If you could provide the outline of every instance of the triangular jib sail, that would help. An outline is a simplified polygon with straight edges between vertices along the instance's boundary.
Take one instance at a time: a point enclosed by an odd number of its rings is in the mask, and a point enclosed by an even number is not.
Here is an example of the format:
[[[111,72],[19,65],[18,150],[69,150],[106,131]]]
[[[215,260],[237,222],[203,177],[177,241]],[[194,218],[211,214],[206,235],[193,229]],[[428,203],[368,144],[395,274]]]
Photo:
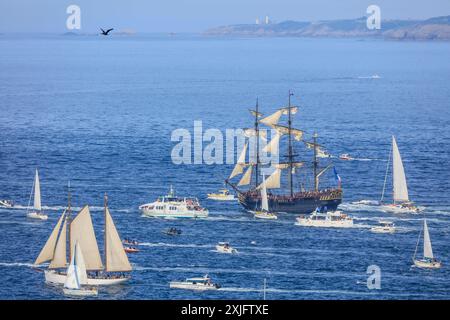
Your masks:
[[[409,197],[404,169],[402,161],[398,147],[394,135],[392,138],[392,145],[393,151],[392,155],[393,167],[393,198],[394,202],[405,202],[409,201]]]
[[[87,283],[87,275],[85,263],[80,244],[76,241],[74,250],[72,254],[71,262],[68,268],[66,280],[63,286],[70,289],[80,289],[82,284]]]
[[[51,234],[37,258],[33,264],[38,265],[51,260],[53,259],[57,242],[59,232],[61,227],[62,221],[63,221],[65,217],[66,211],[64,211],[57,223]]]
[[[66,245],[67,239],[67,218],[65,218],[64,223],[59,236],[57,244],[55,249],[53,258],[49,266],[50,269],[55,268],[59,268],[66,267],[67,265]]]
[[[430,237],[426,220],[424,218],[424,247],[423,252],[424,258],[428,258],[432,259],[434,258],[432,248],[431,241]]]
[[[132,269],[127,256],[125,252],[119,235],[115,226],[112,218],[108,208],[105,208],[105,251],[106,249],[105,259],[106,271],[131,271]]]
[[[266,186],[265,177],[263,174],[263,181],[261,190],[262,204],[262,211],[269,211],[268,200]]]

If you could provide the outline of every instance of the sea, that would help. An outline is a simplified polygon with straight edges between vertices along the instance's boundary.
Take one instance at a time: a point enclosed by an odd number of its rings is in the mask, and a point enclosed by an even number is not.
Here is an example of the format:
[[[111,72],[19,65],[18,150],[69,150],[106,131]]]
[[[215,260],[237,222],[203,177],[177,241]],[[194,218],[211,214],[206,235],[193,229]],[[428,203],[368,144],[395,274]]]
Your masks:
[[[450,58],[450,42],[395,41],[352,39],[209,37],[198,34],[139,34],[128,36],[65,35],[55,34],[1,34],[0,39],[0,199],[11,199],[16,203],[13,209],[0,208],[0,299],[66,299],[60,287],[46,284],[42,273],[33,263],[67,204],[67,187],[70,182],[74,212],[86,205],[90,206],[101,253],[103,249],[103,195],[108,194],[110,210],[121,237],[139,240],[140,252],[128,255],[133,268],[131,280],[127,284],[99,288],[99,299],[264,299],[305,299],[450,299]],[[194,121],[202,121],[203,131],[253,127],[250,111],[258,98],[260,111],[267,115],[288,104],[288,90],[293,91],[292,104],[300,106],[292,124],[305,131],[305,138],[317,132],[319,144],[329,153],[341,180],[344,196],[339,209],[354,217],[354,227],[346,229],[307,228],[294,225],[296,214],[280,214],[277,221],[256,220],[236,202],[220,202],[207,199],[207,194],[219,190],[233,168],[233,164],[175,164],[170,154],[177,142],[171,139],[175,129],[185,129],[193,134]],[[396,138],[406,172],[410,198],[424,210],[418,214],[391,213],[376,205],[381,196],[393,134]],[[144,218],[137,207],[167,193],[172,184],[178,195],[196,197],[209,211],[209,218],[196,220]],[[411,266],[425,217],[428,223],[434,254],[444,264],[439,270],[422,270]],[[197,292],[169,288],[169,281],[206,275],[222,286],[217,291]],[[26,218],[36,168],[39,170],[43,208],[50,218],[45,222]],[[375,234],[369,230],[381,220],[393,220],[398,230],[393,234]],[[240,252],[232,255],[216,253],[215,244],[226,240]],[[312,162],[310,151],[296,141],[294,149],[299,158]],[[171,237],[162,232],[171,227],[182,229],[182,235]],[[389,201],[392,192],[391,179],[388,173],[386,192]],[[356,160],[344,162],[337,157],[347,152]],[[331,170],[328,184],[336,184]],[[418,256],[423,251],[419,240]]]

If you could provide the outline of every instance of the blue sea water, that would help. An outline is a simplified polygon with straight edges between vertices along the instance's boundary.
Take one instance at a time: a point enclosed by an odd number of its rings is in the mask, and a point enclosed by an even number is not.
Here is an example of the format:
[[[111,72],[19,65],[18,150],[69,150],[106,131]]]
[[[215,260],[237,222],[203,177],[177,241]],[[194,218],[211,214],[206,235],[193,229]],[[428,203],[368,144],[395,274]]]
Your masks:
[[[31,267],[50,233],[66,203],[68,179],[72,187],[74,207],[90,204],[100,246],[102,242],[103,193],[108,192],[111,211],[121,236],[139,239],[141,252],[129,256],[134,268],[131,281],[125,285],[99,289],[99,299],[262,299],[263,280],[267,278],[267,299],[448,299],[450,295],[449,248],[450,216],[449,181],[450,155],[450,44],[441,42],[395,42],[370,40],[276,38],[272,39],[212,38],[193,35],[140,35],[129,37],[113,37],[45,35],[0,35],[0,198],[15,199],[16,209],[0,209],[0,299],[64,299],[61,288],[45,285],[42,274]],[[355,217],[356,227],[351,229],[313,229],[294,226],[294,215],[281,215],[278,221],[256,221],[236,203],[220,203],[206,199],[206,194],[219,189],[232,169],[232,165],[174,165],[171,160],[171,132],[178,128],[192,129],[195,120],[203,120],[203,128],[239,128],[252,126],[248,111],[259,97],[261,111],[269,113],[286,104],[288,89],[294,90],[293,102],[301,106],[293,124],[311,133],[317,130],[321,142],[331,154],[349,153],[360,160],[335,162],[344,187],[343,210]],[[392,134],[396,136],[404,162],[411,198],[425,210],[435,254],[444,264],[440,270],[426,271],[410,267],[424,215],[392,214],[373,206],[352,203],[361,200],[379,200]],[[197,196],[211,212],[206,220],[162,220],[141,217],[138,206],[166,193],[172,183],[179,195]],[[223,288],[217,291],[201,293],[169,289],[168,281],[209,273]],[[26,214],[35,168],[39,168],[43,203],[50,219],[46,222],[28,221]],[[393,219],[400,231],[393,235],[370,233],[369,228],[383,218]],[[381,290],[368,290],[366,269],[371,264],[381,268]],[[230,241],[241,253],[231,256],[214,253],[214,245],[220,241]],[[160,232],[171,225],[184,230],[180,237],[167,237]],[[381,79],[370,79],[376,73]]]

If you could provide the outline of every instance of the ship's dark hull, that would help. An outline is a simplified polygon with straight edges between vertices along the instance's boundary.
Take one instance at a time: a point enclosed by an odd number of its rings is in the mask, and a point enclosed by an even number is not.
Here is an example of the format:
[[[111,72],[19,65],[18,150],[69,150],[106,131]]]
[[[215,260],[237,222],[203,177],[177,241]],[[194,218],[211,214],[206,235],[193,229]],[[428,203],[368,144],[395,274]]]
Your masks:
[[[317,207],[327,207],[327,209],[332,211],[337,209],[338,205],[342,202],[342,191],[337,189],[332,192],[318,192],[313,194],[303,193],[298,194],[293,197],[285,196],[276,196],[270,195],[268,196],[269,208],[271,212],[281,212],[297,214],[309,214],[316,210]],[[245,192],[243,193],[238,193],[239,203],[247,210],[253,211],[261,209],[261,198],[258,194]]]

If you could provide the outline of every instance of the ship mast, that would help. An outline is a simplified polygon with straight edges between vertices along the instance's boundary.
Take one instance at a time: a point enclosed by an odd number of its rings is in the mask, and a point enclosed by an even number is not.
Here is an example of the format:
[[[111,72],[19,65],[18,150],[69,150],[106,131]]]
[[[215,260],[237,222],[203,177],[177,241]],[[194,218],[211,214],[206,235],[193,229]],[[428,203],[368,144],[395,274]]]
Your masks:
[[[259,186],[258,185],[258,176],[259,160],[260,162],[259,155],[259,125],[258,120],[259,110],[258,99],[257,97],[256,102],[255,122],[254,124],[256,137],[256,156],[255,175],[255,187]]]
[[[292,198],[293,194],[293,173],[292,175],[293,167],[293,153],[292,149],[291,128],[291,100],[291,96],[293,96],[293,94],[289,89],[288,106],[288,152],[289,172],[289,181],[290,195]]]
[[[313,162],[314,180],[314,190],[317,191],[318,191],[318,180],[317,169],[318,165],[317,156],[317,137],[318,137],[317,133],[314,133],[313,137],[314,151]]]
[[[71,214],[72,210],[71,209],[71,200],[70,183],[70,179],[68,182],[68,202],[67,213],[66,217],[68,226],[68,233],[69,251],[69,261],[71,261],[71,254],[72,254],[70,245],[71,243],[71,230],[70,232]]]
[[[106,214],[106,210],[108,203],[108,198],[106,193],[105,191],[104,198],[104,218],[105,224],[104,229],[104,252],[105,270],[106,270],[108,265],[107,260],[107,245],[106,234],[107,230],[106,223],[107,219]]]

